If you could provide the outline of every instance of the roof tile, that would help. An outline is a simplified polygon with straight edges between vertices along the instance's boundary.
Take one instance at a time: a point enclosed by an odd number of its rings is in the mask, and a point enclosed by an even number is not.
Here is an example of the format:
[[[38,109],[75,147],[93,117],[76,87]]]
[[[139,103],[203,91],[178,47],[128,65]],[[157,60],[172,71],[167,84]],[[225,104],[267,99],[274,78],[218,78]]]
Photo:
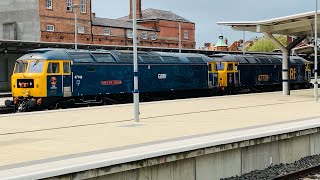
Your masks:
[[[168,11],[156,9],[148,8],[150,9],[143,10],[142,13],[142,17],[140,20],[160,20],[180,21],[186,22],[188,23],[192,23],[192,22],[170,11]],[[130,20],[129,16],[124,16],[126,17],[119,18],[118,20],[128,21]]]
[[[133,27],[133,23],[131,22],[121,20],[113,19],[103,18],[93,17],[92,20],[92,25],[97,26],[112,27],[121,28],[132,29]],[[153,29],[148,28],[138,25],[137,24],[137,29],[140,30],[155,31],[157,30]]]

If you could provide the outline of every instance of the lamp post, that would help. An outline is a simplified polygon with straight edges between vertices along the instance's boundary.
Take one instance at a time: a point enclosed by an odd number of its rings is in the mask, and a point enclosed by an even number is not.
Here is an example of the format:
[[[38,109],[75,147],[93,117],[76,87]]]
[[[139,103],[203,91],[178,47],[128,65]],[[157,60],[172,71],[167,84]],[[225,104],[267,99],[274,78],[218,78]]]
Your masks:
[[[243,31],[243,53],[245,56],[246,52],[245,47],[245,43],[246,39],[245,41],[246,36],[245,35],[245,31]]]
[[[137,5],[136,0],[134,0],[132,1],[133,17],[133,56],[134,60],[133,64],[134,68],[134,89],[133,93],[134,105],[134,120],[135,122],[139,122],[139,98],[138,79],[138,65],[137,46],[137,24]]]
[[[75,48],[77,51],[77,37],[78,33],[77,20],[77,12],[80,7],[80,5],[78,4],[73,4],[72,7],[73,10],[74,8],[74,17],[75,23],[74,21],[75,27]]]
[[[181,37],[181,28],[182,30],[181,25],[182,19],[180,18],[176,19],[178,20],[179,32],[179,38],[178,36],[179,42],[179,53],[181,53],[182,49],[182,44],[181,40],[182,42]]]
[[[179,21],[179,53],[181,53],[181,21]]]
[[[318,41],[317,43],[318,29],[317,30],[318,23],[317,25],[318,21],[317,19],[318,15],[317,16],[318,12],[318,0],[315,0],[316,5],[315,16],[315,23],[314,44],[315,42],[314,49],[314,59],[315,63],[314,66],[315,66],[314,70],[315,74],[314,77],[315,75],[314,88],[314,95],[315,101],[318,101]]]

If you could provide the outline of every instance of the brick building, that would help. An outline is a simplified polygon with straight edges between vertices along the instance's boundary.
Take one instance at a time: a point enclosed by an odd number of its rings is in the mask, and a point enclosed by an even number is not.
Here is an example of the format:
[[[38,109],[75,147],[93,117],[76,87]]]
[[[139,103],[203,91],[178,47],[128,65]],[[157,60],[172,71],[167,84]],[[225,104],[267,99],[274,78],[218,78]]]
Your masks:
[[[31,0],[27,3],[23,0],[11,0],[7,2],[0,2],[0,22],[2,25],[0,29],[0,38],[4,39],[21,40],[49,42],[59,42],[74,43],[74,14],[76,10],[78,17],[78,42],[86,44],[125,45],[132,45],[132,7],[128,16],[117,19],[99,18],[92,11],[92,0]],[[175,48],[179,47],[179,23],[181,23],[182,30],[180,34],[183,48],[195,49],[195,24],[169,11],[151,9],[141,10],[141,0],[137,0],[138,36],[140,46],[167,47]],[[73,8],[74,3],[80,5],[78,9]],[[20,8],[14,8],[20,5]],[[131,8],[131,0],[129,2]]]

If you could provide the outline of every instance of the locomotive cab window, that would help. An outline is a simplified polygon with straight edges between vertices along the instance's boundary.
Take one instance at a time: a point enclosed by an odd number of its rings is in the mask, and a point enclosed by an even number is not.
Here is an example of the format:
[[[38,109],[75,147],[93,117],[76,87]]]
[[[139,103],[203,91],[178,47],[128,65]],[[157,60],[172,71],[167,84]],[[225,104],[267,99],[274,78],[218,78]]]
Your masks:
[[[222,62],[216,64],[216,70],[224,70],[225,64],[226,63],[220,63]]]
[[[28,72],[31,73],[42,73],[43,71],[44,66],[44,62],[42,61],[36,60],[38,61],[31,61],[29,65]]]
[[[49,62],[48,66],[47,73],[52,74],[56,74],[60,73],[59,62]]]
[[[14,72],[15,73],[25,73],[26,72],[27,66],[28,65],[27,62],[21,61],[17,61],[15,65]]]
[[[70,63],[68,62],[63,62],[63,73],[66,74],[70,74],[71,72],[70,67]]]
[[[233,67],[233,63],[228,63],[228,66],[227,71],[233,71],[234,70]]]

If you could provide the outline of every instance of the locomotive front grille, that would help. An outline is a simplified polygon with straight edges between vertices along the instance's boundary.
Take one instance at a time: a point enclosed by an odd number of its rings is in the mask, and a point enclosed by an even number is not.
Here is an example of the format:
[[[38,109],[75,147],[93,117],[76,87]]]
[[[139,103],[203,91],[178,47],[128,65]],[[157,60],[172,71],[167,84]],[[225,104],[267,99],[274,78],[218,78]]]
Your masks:
[[[17,79],[17,88],[34,88],[34,79]]]

